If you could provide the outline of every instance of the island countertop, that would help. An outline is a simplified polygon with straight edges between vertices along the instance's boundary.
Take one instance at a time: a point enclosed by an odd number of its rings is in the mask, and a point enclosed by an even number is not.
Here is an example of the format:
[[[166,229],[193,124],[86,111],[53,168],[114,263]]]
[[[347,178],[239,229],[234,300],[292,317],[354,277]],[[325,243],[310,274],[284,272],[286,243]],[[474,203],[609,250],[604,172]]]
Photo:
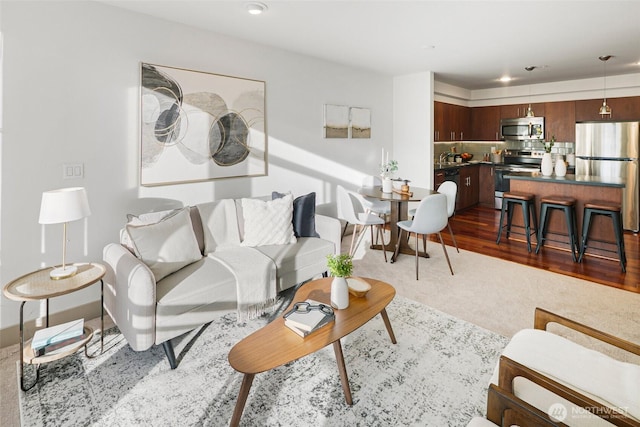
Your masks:
[[[624,180],[617,178],[604,178],[592,176],[567,174],[563,177],[558,177],[554,175],[550,176],[544,176],[539,172],[511,172],[504,176],[506,179],[543,182],[558,184],[567,184],[593,186],[607,187],[624,188],[625,184]]]

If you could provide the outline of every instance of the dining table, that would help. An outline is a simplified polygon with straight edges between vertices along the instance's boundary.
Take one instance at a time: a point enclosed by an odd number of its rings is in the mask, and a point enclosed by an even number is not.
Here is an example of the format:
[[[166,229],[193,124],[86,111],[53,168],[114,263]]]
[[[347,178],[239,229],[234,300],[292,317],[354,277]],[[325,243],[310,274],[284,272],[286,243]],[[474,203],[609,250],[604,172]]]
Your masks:
[[[416,187],[410,187],[409,192],[405,193],[394,191],[388,193],[382,191],[382,186],[374,186],[372,187],[362,187],[358,189],[358,193],[366,197],[390,202],[390,216],[389,220],[390,234],[390,238],[388,243],[375,244],[372,242],[371,248],[379,250],[392,251],[394,254],[391,258],[392,264],[396,259],[395,251],[399,240],[399,229],[397,225],[398,222],[408,219],[408,208],[409,202],[419,202],[430,195],[437,194],[437,191],[429,189]],[[407,239],[402,239],[399,243],[398,253],[410,254],[411,255],[415,254],[415,249],[410,246]],[[427,252],[419,251],[417,255],[428,258],[429,256]]]

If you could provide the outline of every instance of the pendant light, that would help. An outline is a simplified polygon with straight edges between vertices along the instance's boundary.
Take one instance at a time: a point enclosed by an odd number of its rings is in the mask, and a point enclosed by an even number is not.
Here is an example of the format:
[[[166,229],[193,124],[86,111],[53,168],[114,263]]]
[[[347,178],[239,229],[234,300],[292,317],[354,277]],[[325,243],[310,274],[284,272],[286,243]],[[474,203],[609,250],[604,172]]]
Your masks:
[[[535,117],[534,113],[531,107],[531,104],[530,101],[526,112],[526,117]],[[525,70],[529,72],[533,71],[536,67],[537,66],[527,66],[529,67],[525,67]],[[529,102],[531,98],[531,82],[529,85]]]
[[[604,116],[611,116],[612,111],[610,107],[607,105],[606,96],[606,63],[609,59],[613,57],[612,55],[607,55],[603,56],[600,56],[599,59],[603,62],[604,74],[604,97],[602,106],[600,108],[599,113],[604,119]]]

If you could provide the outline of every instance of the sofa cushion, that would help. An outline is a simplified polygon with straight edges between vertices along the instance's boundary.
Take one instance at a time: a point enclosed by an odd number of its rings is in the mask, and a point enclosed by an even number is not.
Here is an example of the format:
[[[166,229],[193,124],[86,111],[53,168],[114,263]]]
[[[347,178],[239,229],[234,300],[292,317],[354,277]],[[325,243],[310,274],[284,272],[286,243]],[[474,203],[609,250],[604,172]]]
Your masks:
[[[242,198],[242,204],[244,223],[244,239],[241,244],[243,246],[255,247],[265,245],[280,245],[294,243],[296,242],[296,238],[293,232],[292,219],[293,198],[290,194],[281,198],[269,201],[265,201],[254,199]]]
[[[211,258],[203,258],[166,277],[157,283],[156,290],[157,299],[155,329],[155,343],[158,344],[200,326],[226,314],[235,313],[237,307],[236,298],[236,283],[233,274],[226,268]]]
[[[319,236],[315,228],[315,216],[316,192],[312,192],[298,197],[293,200],[293,218],[292,220],[294,233],[296,238],[305,237],[319,237]],[[275,199],[284,197],[286,193],[272,192],[272,198]]]
[[[240,244],[240,238],[237,225],[236,206],[234,199],[222,199],[222,200],[205,203],[197,205],[197,209],[200,214],[201,221],[204,237],[204,254],[211,253],[222,247],[231,246],[236,246]]]
[[[325,240],[316,238],[299,238],[295,244],[285,245],[264,245],[255,248],[273,260],[276,265],[278,278],[282,277],[292,272],[304,270],[308,266],[314,265],[318,263],[326,266],[326,255],[334,253],[333,243]]]
[[[202,257],[194,232],[190,216],[189,208],[184,208],[154,224],[142,225],[127,225],[126,229],[131,237],[136,253],[143,262],[149,266],[157,281]]]

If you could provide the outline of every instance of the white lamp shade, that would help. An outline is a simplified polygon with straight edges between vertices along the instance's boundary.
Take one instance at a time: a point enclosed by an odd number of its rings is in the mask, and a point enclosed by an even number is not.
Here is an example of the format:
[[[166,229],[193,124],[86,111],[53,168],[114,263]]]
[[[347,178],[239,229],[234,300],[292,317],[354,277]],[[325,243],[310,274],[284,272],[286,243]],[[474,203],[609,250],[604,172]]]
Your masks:
[[[73,187],[43,192],[39,220],[39,224],[54,224],[74,221],[88,216],[91,214],[85,189],[82,187]]]

